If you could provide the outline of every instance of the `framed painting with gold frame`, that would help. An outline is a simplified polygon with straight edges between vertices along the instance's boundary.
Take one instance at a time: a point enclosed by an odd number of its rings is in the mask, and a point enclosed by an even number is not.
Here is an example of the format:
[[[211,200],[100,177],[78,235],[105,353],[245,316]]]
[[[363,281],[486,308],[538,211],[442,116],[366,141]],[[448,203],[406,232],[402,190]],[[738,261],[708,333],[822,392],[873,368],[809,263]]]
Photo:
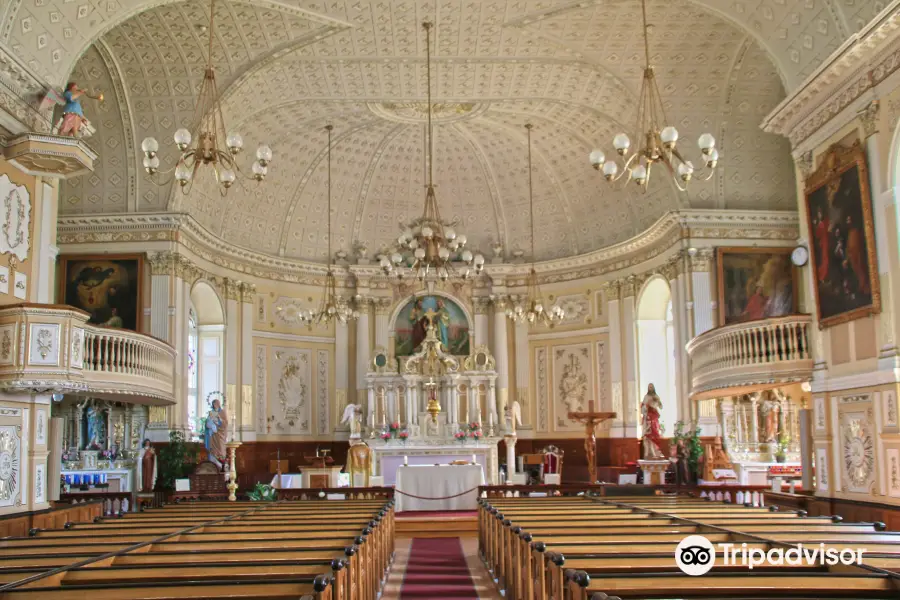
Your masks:
[[[68,255],[59,257],[58,283],[59,287],[58,296],[59,301],[85,311],[91,315],[89,322],[98,325],[140,331],[142,312],[143,254],[101,254],[97,255]]]
[[[723,326],[746,321],[780,317],[796,313],[798,305],[798,274],[790,259],[791,248],[722,247],[717,249],[717,268],[719,325]]]
[[[805,203],[809,233],[810,266],[813,278],[819,326],[823,328],[880,313],[881,303],[868,170],[865,152],[858,139],[851,147],[835,144],[821,157],[819,166],[806,180]]]

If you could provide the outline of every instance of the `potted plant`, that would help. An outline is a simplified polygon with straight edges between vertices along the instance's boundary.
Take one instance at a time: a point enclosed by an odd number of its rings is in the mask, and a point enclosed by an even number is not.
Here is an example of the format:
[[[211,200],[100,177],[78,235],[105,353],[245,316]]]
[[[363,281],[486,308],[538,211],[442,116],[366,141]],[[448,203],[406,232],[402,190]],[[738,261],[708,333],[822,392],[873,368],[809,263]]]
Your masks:
[[[169,443],[160,448],[158,453],[157,482],[157,489],[172,491],[175,486],[175,480],[184,478],[191,474],[196,466],[199,454],[197,446],[186,441],[183,433],[179,431],[171,431],[169,437]]]
[[[703,447],[700,440],[699,429],[696,423],[691,424],[691,427],[685,432],[686,424],[682,421],[677,421],[674,427],[674,435],[672,440],[673,445],[677,446],[678,442],[683,440],[688,452],[687,460],[690,476],[693,481],[697,481],[698,467],[700,459],[703,454]]]
[[[276,500],[276,490],[270,485],[261,482],[256,484],[253,490],[249,491],[247,494],[247,498],[252,501],[272,501]]]
[[[783,434],[781,434],[775,444],[774,457],[776,462],[781,463],[786,462],[786,458],[788,447],[791,439]]]

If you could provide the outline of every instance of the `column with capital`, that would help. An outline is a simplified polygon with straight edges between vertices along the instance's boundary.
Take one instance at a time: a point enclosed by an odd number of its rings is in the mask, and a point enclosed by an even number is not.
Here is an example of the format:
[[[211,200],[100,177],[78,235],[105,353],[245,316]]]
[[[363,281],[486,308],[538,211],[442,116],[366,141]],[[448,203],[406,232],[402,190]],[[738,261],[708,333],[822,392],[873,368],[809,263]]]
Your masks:
[[[376,403],[374,383],[367,383],[366,393],[366,403],[367,425],[374,430],[377,425],[376,408]],[[361,398],[357,403],[362,403]]]
[[[489,298],[483,297],[473,297],[474,319],[473,344],[487,346],[489,341],[488,330],[488,312],[491,302]]]
[[[236,421],[240,418],[240,402],[238,387],[241,377],[240,363],[242,351],[240,343],[241,333],[241,282],[227,277],[221,281],[221,287],[225,301],[224,359],[223,363],[226,401],[230,417]],[[243,421],[229,424],[243,431]],[[203,411],[197,411],[202,417]],[[194,359],[199,362],[199,356]]]
[[[670,286],[673,320],[675,355],[675,384],[678,406],[678,420],[689,420],[691,414],[690,401],[691,383],[689,373],[689,357],[685,348],[686,343],[691,339],[690,330],[687,325],[689,314],[685,306],[685,292],[683,261],[677,254],[667,261],[663,268],[663,273]]]
[[[371,299],[361,296],[357,298],[357,309],[359,313],[359,317],[356,322],[356,374],[357,402],[362,403],[366,397],[366,376],[369,370],[369,364],[371,357],[371,349],[369,315],[371,306]]]
[[[175,369],[175,389],[176,405],[169,410],[169,428],[181,430],[185,432],[189,430],[192,418],[198,416],[199,406],[189,406],[187,366],[188,362],[186,355],[188,347],[190,300],[190,294],[192,286],[201,275],[200,271],[184,255],[174,254],[174,261],[174,332],[174,337],[170,342],[176,350]]]
[[[687,252],[691,275],[691,298],[693,310],[693,335],[697,336],[715,327],[713,306],[715,306],[712,295],[713,257],[713,248],[689,248]]]
[[[493,316],[494,336],[492,352],[495,360],[497,376],[496,383],[496,391],[494,385],[491,386],[491,400],[489,408],[496,424],[498,415],[508,403],[509,373],[509,366],[507,328],[508,319],[505,314],[506,300],[502,297],[498,297],[493,300],[494,311]]]
[[[335,345],[334,358],[335,380],[335,399],[334,403],[337,416],[341,416],[348,403],[349,367],[351,360],[349,353],[349,331],[348,324],[335,321]],[[340,424],[340,419],[335,419],[333,429],[346,431],[350,426]]]
[[[750,421],[750,440],[751,446],[750,450],[754,451],[758,450],[759,444],[759,417],[758,405],[760,394],[756,392],[750,395],[751,404]]]
[[[624,390],[622,366],[622,350],[621,308],[620,304],[621,282],[616,280],[603,283],[603,291],[607,305],[610,350],[609,354],[609,366],[612,400],[610,409],[618,415],[613,421],[610,430],[610,437],[625,437],[623,418],[624,412]]]
[[[637,292],[637,280],[635,276],[629,275],[621,286],[621,335],[624,351],[624,358],[622,366],[622,379],[624,395],[623,402],[623,424],[625,437],[635,437],[639,436],[640,426],[638,411],[638,399],[641,395],[637,385],[636,345],[635,336],[636,325],[635,320],[635,296]]]
[[[240,360],[240,375],[241,435],[241,441],[254,441],[256,436],[255,417],[255,407],[253,401],[253,386],[254,376],[253,371],[254,357],[252,345],[253,341],[253,322],[254,304],[256,296],[256,285],[244,282],[240,286]]]
[[[153,336],[171,344],[172,336],[170,325],[170,306],[174,306],[171,294],[173,290],[172,279],[174,275],[175,265],[174,254],[167,252],[152,252],[148,254],[148,261],[151,272],[151,326],[150,331]]]
[[[390,298],[379,298],[372,299],[372,303],[374,310],[374,322],[375,336],[374,345],[388,350],[390,334],[389,327],[389,311],[392,301]]]

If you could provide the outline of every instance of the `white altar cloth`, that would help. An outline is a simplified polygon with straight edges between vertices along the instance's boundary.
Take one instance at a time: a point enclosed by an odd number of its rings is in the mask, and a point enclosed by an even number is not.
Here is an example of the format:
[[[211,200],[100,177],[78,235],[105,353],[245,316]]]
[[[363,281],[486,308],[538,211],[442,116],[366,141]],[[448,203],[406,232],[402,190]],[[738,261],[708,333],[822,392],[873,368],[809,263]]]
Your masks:
[[[412,465],[400,466],[397,470],[396,490],[423,497],[430,498],[453,496],[467,490],[474,490],[469,493],[444,500],[423,500],[407,496],[401,493],[395,494],[397,512],[412,511],[431,511],[476,510],[478,495],[477,487],[485,484],[484,470],[481,465]]]

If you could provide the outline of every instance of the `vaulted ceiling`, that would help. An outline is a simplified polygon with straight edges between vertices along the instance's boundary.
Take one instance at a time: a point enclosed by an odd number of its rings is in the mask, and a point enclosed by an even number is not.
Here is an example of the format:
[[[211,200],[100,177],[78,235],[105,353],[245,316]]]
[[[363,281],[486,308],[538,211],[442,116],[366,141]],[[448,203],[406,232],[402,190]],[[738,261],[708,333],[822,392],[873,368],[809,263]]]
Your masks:
[[[10,2],[5,9],[1,42],[34,72],[59,85],[69,78],[106,94],[103,105],[86,100],[86,112],[99,132],[87,142],[101,153],[96,173],[65,182],[61,194],[61,213],[112,213],[174,210],[190,212],[211,231],[236,244],[266,253],[322,261],[326,252],[324,124],[334,123],[333,174],[334,247],[347,249],[360,240],[376,251],[397,237],[398,221],[419,215],[423,201],[425,62],[424,19],[435,21],[435,99],[437,110],[435,172],[442,215],[459,219],[473,244],[485,251],[499,241],[507,256],[528,246],[528,200],[525,123],[533,123],[537,253],[542,259],[579,254],[631,237],[671,208],[794,209],[795,184],[787,142],[758,129],[762,118],[855,31],[874,17],[883,2],[852,0],[648,0],[652,56],[669,118],[681,133],[687,152],[696,156],[696,136],[710,130],[719,140],[722,167],[710,182],[694,182],[689,193],[680,193],[657,171],[647,194],[608,186],[586,160],[593,146],[610,152],[613,134],[632,129],[643,60],[638,0],[428,0],[218,0],[213,56],[229,129],[243,133],[247,149],[266,141],[276,153],[267,181],[235,188],[223,199],[209,179],[198,181],[188,197],[147,179],[140,168],[139,142],[150,134],[161,140],[163,165],[173,165],[172,132],[189,123],[206,58],[208,2],[152,0],[50,0],[32,3]]]

